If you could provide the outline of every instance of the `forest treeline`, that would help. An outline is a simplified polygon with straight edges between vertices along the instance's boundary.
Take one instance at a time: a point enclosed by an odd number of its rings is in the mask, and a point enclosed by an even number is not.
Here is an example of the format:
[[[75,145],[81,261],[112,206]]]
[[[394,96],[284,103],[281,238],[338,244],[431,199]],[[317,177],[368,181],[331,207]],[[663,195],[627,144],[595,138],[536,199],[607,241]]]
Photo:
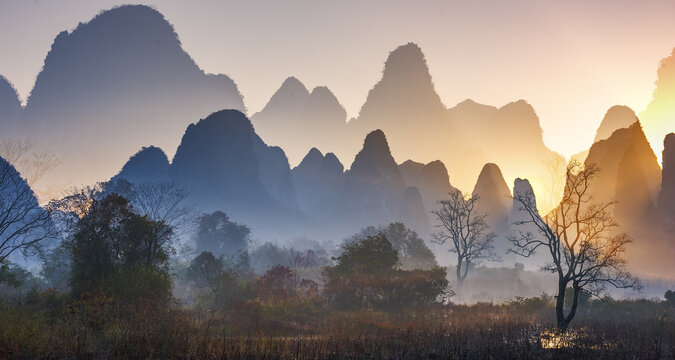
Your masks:
[[[484,215],[471,215],[473,197],[451,194],[436,213],[446,224],[436,238],[458,256],[466,257],[468,250],[477,251],[456,268],[458,281],[451,287],[446,267],[439,266],[432,252],[418,234],[401,223],[369,227],[345,239],[333,255],[315,244],[302,250],[267,243],[252,245],[252,230],[221,211],[198,214],[184,202],[188,194],[171,184],[147,184],[138,186],[121,179],[74,191],[43,208],[33,203],[24,204],[22,221],[7,228],[22,226],[12,244],[28,258],[39,259],[42,269],[39,277],[3,259],[0,275],[2,298],[0,302],[0,355],[7,357],[150,357],[203,358],[226,357],[332,358],[355,357],[413,358],[442,356],[473,357],[508,350],[513,358],[554,356],[561,351],[572,356],[589,350],[601,355],[659,356],[673,353],[673,319],[667,315],[673,308],[675,297],[669,290],[664,300],[617,301],[607,297],[591,299],[609,275],[616,286],[634,287],[631,276],[621,270],[621,257],[597,257],[603,249],[588,246],[588,253],[559,249],[582,259],[578,266],[598,266],[612,258],[611,268],[598,272],[603,278],[590,278],[581,273],[559,280],[564,289],[555,296],[521,297],[499,304],[457,305],[452,302],[455,291],[462,292],[464,274],[477,271],[481,251],[492,252],[493,235],[485,233]],[[578,185],[593,177],[593,169],[570,171],[570,181]],[[574,263],[551,264],[573,272]],[[468,233],[476,236],[456,237],[468,223]],[[577,313],[577,327],[567,328]],[[513,239],[515,247],[530,238]],[[181,236],[191,238],[187,243],[178,240]],[[622,247],[623,237],[613,243]],[[531,221],[547,221],[538,216]],[[528,199],[520,198],[526,208]]]

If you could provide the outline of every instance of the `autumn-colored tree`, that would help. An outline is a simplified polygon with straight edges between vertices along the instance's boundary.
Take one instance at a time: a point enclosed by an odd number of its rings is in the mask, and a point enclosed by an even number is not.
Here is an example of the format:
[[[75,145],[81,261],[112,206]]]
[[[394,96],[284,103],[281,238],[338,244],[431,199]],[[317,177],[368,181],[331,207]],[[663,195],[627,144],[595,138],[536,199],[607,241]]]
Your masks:
[[[615,232],[617,225],[612,216],[612,202],[596,203],[589,192],[590,185],[599,172],[595,164],[584,167],[574,160],[566,169],[566,180],[562,199],[557,207],[543,217],[538,213],[534,199],[526,195],[516,196],[515,200],[520,204],[521,210],[528,214],[528,218],[515,224],[520,225],[532,224],[537,229],[536,233],[517,231],[510,239],[513,245],[511,252],[527,257],[540,249],[550,255],[550,261],[542,269],[556,274],[558,278],[556,305],[557,328],[561,331],[565,331],[575,316],[582,293],[586,292],[597,296],[609,285],[618,288],[640,289],[640,282],[626,270],[626,261],[623,255],[627,245],[632,239],[625,233]],[[565,314],[565,299],[569,286],[573,294],[569,311]]]

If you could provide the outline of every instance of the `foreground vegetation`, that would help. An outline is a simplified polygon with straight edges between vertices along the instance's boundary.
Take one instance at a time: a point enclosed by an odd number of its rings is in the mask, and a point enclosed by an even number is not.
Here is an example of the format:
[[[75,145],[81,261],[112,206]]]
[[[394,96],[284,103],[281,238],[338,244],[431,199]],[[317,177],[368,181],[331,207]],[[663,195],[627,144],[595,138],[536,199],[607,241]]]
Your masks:
[[[581,306],[578,319],[562,339],[550,328],[555,322],[554,300],[549,297],[518,299],[506,304],[442,305],[392,312],[367,310],[351,311],[330,310],[319,298],[292,298],[274,301],[259,299],[237,303],[220,310],[203,311],[174,304],[164,307],[148,302],[122,304],[100,294],[91,294],[73,301],[52,291],[30,293],[25,298],[12,302],[4,301],[0,308],[0,358],[273,358],[300,359],[361,358],[431,359],[436,358],[462,359],[493,358],[497,353],[501,359],[550,358],[621,358],[666,359],[675,356],[675,308],[670,302],[595,300]]]

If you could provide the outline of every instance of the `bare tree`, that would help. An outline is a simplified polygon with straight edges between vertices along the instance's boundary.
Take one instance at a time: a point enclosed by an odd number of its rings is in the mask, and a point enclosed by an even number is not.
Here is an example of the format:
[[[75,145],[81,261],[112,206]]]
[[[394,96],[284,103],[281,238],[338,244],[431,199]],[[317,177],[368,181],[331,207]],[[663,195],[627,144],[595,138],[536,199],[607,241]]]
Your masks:
[[[157,183],[146,183],[135,185],[133,189],[134,195],[131,200],[135,208],[135,211],[143,215],[147,215],[151,220],[163,223],[174,229],[181,229],[186,225],[192,223],[193,207],[185,204],[190,194],[187,190],[168,182],[159,182]]]
[[[434,242],[443,246],[449,241],[453,244],[449,251],[457,254],[457,267],[456,272],[457,284],[460,288],[467,276],[470,266],[479,264],[482,260],[495,261],[499,259],[494,250],[494,241],[496,234],[492,232],[488,232],[489,228],[485,220],[487,215],[478,213],[476,207],[479,196],[465,196],[459,191],[451,191],[449,195],[449,199],[440,201],[441,208],[432,211],[440,223],[437,227],[442,230],[434,234]]]
[[[10,163],[0,158],[0,262],[6,261],[11,254],[18,251],[26,255],[28,250],[39,250],[46,239],[53,235],[50,219],[50,212],[40,206],[31,188]]]
[[[541,268],[558,275],[558,291],[556,303],[557,328],[564,332],[576,314],[579,297],[583,290],[597,296],[609,285],[619,288],[640,289],[639,280],[626,271],[626,262],[623,256],[627,244],[631,242],[631,238],[626,234],[613,231],[617,225],[612,218],[611,209],[614,203],[594,203],[589,191],[589,186],[598,173],[598,168],[593,164],[584,169],[580,163],[573,161],[567,168],[563,197],[559,205],[543,218],[537,212],[534,199],[525,195],[518,195],[516,199],[528,216],[528,220],[518,221],[516,225],[534,224],[537,233],[517,231],[510,238],[513,246],[509,251],[527,257],[533,254],[537,249],[542,248],[550,254],[552,261]],[[564,313],[565,292],[570,284],[573,292],[573,302],[568,314]]]
[[[14,166],[21,175],[27,181],[28,185],[32,187],[42,178],[56,167],[59,162],[54,154],[47,152],[40,153],[32,152],[33,146],[30,142],[24,139],[9,139],[0,141],[0,156]]]

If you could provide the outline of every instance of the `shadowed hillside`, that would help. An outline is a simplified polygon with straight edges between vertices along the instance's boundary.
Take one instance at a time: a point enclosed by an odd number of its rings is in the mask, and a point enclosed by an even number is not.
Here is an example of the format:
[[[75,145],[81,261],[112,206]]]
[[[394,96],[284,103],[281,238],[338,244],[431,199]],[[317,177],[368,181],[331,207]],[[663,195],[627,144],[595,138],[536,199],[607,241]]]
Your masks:
[[[19,118],[22,108],[16,91],[12,84],[4,77],[0,75],[0,125],[4,130],[2,135],[0,135],[3,138],[16,132],[17,121]]]
[[[152,143],[173,154],[182,130],[193,119],[223,108],[244,109],[243,101],[234,82],[226,76],[205,74],[182,48],[174,29],[158,11],[145,6],[121,6],[101,13],[88,22],[79,24],[72,32],[61,32],[55,39],[28,99],[22,122],[24,133],[45,149],[54,152],[61,162],[50,178],[61,185],[90,183],[110,177],[111,169],[118,168],[124,163],[124,155],[148,143]],[[78,134],[78,142],[72,139],[74,133]]]

